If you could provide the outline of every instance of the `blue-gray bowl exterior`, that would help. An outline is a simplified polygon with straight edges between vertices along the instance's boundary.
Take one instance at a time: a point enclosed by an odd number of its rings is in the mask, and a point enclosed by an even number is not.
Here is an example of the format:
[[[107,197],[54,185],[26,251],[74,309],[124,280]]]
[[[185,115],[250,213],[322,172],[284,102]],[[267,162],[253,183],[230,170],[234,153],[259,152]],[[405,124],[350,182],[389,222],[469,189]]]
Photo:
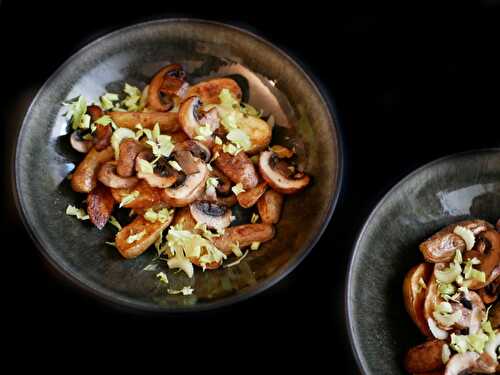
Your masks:
[[[109,34],[93,42],[71,57],[43,86],[32,103],[19,132],[14,163],[17,205],[30,234],[50,263],[77,285],[106,301],[146,311],[182,311],[201,310],[224,305],[246,298],[271,286],[294,268],[316,243],[331,217],[340,189],[342,157],[337,127],[328,101],[301,67],[282,51],[256,35],[235,27],[206,21],[185,19],[166,19],[135,25]],[[189,279],[182,273],[169,273],[170,286],[166,286],[155,278],[155,272],[143,271],[156,255],[151,251],[133,260],[123,260],[114,248],[104,245],[104,241],[113,241],[115,230],[109,226],[99,231],[87,222],[80,222],[64,213],[68,204],[80,206],[85,196],[72,192],[66,176],[82,158],[69,148],[67,122],[64,117],[63,101],[82,95],[94,101],[105,91],[120,91],[125,82],[143,87],[160,67],[171,62],[182,62],[193,80],[212,75],[243,72],[256,82],[268,82],[294,129],[285,131],[304,140],[304,160],[306,172],[313,176],[314,183],[302,193],[287,198],[282,219],[278,225],[276,238],[255,251],[237,266],[210,272],[196,272],[194,279]],[[189,284],[195,289],[192,296],[167,295],[166,288],[176,289]],[[166,268],[160,265],[158,271]]]
[[[347,293],[347,315],[351,341],[360,369],[367,374],[401,374],[404,355],[409,348],[426,340],[414,325],[403,306],[402,285],[406,272],[413,266],[424,260],[417,246],[435,232],[447,225],[466,218],[480,218],[495,223],[500,216],[500,148],[462,153],[443,158],[424,166],[408,176],[395,186],[378,204],[366,222],[355,245],[348,274]]]

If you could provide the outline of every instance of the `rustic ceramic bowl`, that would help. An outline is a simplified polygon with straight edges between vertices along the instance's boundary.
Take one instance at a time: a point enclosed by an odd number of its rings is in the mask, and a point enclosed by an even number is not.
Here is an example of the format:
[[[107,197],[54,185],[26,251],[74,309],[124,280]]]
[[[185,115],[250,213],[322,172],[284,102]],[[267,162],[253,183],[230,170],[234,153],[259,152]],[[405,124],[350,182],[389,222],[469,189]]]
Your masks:
[[[466,218],[480,218],[495,223],[500,216],[500,148],[459,154],[443,158],[426,165],[406,177],[389,192],[376,207],[366,222],[355,245],[348,274],[347,295],[347,315],[351,341],[360,369],[367,374],[404,374],[402,365],[404,355],[409,348],[425,341],[407,314],[403,304],[402,287],[404,276],[410,268],[423,260],[418,248],[419,243],[444,226]]]
[[[198,310],[229,304],[256,294],[280,280],[299,263],[319,239],[331,216],[339,193],[341,174],[341,153],[338,130],[329,104],[316,85],[300,66],[281,50],[252,33],[235,27],[206,21],[182,19],[167,19],[140,24],[116,31],[93,42],[78,52],[59,68],[40,90],[27,113],[19,133],[15,158],[15,184],[19,209],[30,233],[44,255],[63,275],[85,290],[107,301],[143,310],[156,311],[175,311]],[[142,270],[153,261],[153,250],[134,260],[123,260],[114,248],[105,245],[104,241],[113,241],[115,231],[108,227],[101,231],[64,214],[67,204],[80,206],[84,196],[72,192],[66,176],[82,158],[70,150],[62,102],[82,94],[95,102],[104,91],[120,92],[125,82],[143,87],[160,67],[171,62],[183,63],[192,82],[211,76],[232,76],[241,84],[245,100],[275,116],[277,125],[275,135],[286,142],[295,142],[306,171],[315,181],[304,193],[287,198],[282,221],[277,225],[277,237],[234,267],[210,272],[197,272],[192,280],[181,273],[168,272],[163,264],[159,264],[156,272]],[[167,287],[154,277],[159,270],[167,272],[170,283],[169,288],[175,289],[190,285],[195,289],[192,296],[168,295]],[[251,212],[237,212],[239,216],[251,215]]]

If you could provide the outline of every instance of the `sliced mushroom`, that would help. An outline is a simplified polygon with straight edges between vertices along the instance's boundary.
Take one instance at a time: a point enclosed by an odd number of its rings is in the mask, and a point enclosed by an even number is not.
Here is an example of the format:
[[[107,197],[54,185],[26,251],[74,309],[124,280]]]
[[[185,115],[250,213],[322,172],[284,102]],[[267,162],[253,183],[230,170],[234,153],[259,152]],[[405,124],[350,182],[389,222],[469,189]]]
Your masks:
[[[240,152],[234,156],[228,153],[223,152],[222,147],[218,146],[214,148],[214,154],[217,152],[218,156],[214,161],[216,167],[224,173],[229,179],[235,183],[241,183],[244,189],[247,190],[253,188],[258,184],[259,178],[252,162],[244,152]]]
[[[500,233],[493,229],[489,229],[481,233],[479,236],[487,242],[486,248],[482,254],[477,257],[481,263],[474,267],[483,273],[484,271],[486,278],[486,282],[482,282],[476,279],[467,280],[467,287],[472,290],[483,288],[490,282],[492,282],[491,275],[498,272],[494,270],[500,265]],[[466,252],[463,259],[469,259],[473,257],[471,252]]]
[[[191,87],[187,92],[186,96],[199,96],[204,105],[209,104],[220,104],[219,93],[224,89],[228,89],[231,93],[237,100],[241,100],[242,96],[242,92],[238,84],[233,79],[227,78],[217,78],[202,82],[201,82]]]
[[[231,185],[231,180],[224,174],[219,170],[216,168],[212,168],[212,171],[210,171],[210,176],[213,177],[217,178],[218,183],[216,188],[216,192],[218,196],[222,196],[224,197],[230,195],[232,193],[231,189],[232,183]]]
[[[277,156],[271,151],[265,151],[260,154],[259,163],[259,170],[262,176],[271,187],[278,192],[284,194],[293,194],[305,188],[310,183],[310,177],[302,173],[297,173],[292,176],[287,176],[287,171],[282,168],[277,168],[279,163],[281,164],[285,162],[279,160]]]
[[[403,296],[406,309],[408,313],[421,332],[426,336],[432,337],[432,333],[430,332],[424,312],[424,305],[426,294],[427,285],[432,275],[433,269],[432,265],[428,263],[422,263],[410,269],[405,278],[403,284]],[[421,285],[423,281],[424,285]]]
[[[238,194],[237,197],[238,203],[244,208],[249,208],[255,205],[259,199],[267,190],[268,186],[266,182],[262,182],[253,188],[246,191]]]
[[[183,85],[186,75],[181,65],[179,64],[171,64],[164,67],[155,74],[149,85],[147,101],[148,107],[155,111],[167,111],[171,109],[173,105],[173,101],[170,95],[176,95]],[[166,94],[167,98],[163,96],[162,93]]]
[[[484,304],[491,304],[497,300],[500,293],[500,277],[498,277],[500,274],[500,265],[495,268],[495,269],[493,274],[491,275],[495,276],[493,281],[492,281],[485,287],[478,290],[478,292]]]
[[[72,148],[81,153],[87,153],[91,149],[93,145],[93,141],[91,140],[86,140],[82,138],[81,133],[79,130],[74,130],[76,131],[73,131],[70,137],[70,143],[72,147]]]
[[[200,110],[202,103],[199,96],[192,96],[183,101],[179,109],[179,121],[184,132],[192,139],[200,135],[199,129],[204,126],[209,126],[212,132],[216,130],[219,126],[219,121],[216,108],[214,108],[207,112],[203,113]],[[207,139],[207,143],[211,144],[211,136],[209,137],[204,137]]]
[[[210,149],[200,142],[193,140],[188,139],[180,143],[175,143],[174,153],[182,151],[189,151],[193,156],[198,158],[202,160],[207,163],[210,161],[211,155]]]
[[[460,375],[469,372],[473,372],[477,367],[477,361],[479,358],[479,354],[475,352],[466,352],[464,353],[460,353],[453,355],[446,365],[445,375]]]
[[[176,211],[173,222],[172,223],[173,226],[177,225],[181,225],[183,229],[188,230],[193,230],[196,224],[196,221],[191,214],[190,208],[187,206]]]
[[[205,188],[205,184],[208,177],[208,170],[204,162],[196,158],[196,165],[198,172],[193,174],[187,175],[184,181],[179,186],[163,189],[162,194],[162,200],[174,207],[180,207],[185,206],[193,202],[201,195]]]
[[[448,334],[444,331],[451,329],[450,327],[438,327],[433,315],[436,305],[442,301],[439,294],[438,289],[438,284],[436,278],[434,274],[436,268],[445,267],[445,264],[435,264],[434,267],[434,271],[427,285],[425,298],[424,303],[424,316],[428,324],[430,330],[434,337],[440,339],[444,339],[443,335],[444,336]]]
[[[100,230],[105,226],[108,221],[113,209],[115,202],[111,193],[108,187],[104,186],[103,184],[97,183],[96,187],[88,194],[87,199],[87,212],[89,216],[90,221]]]
[[[232,216],[231,211],[228,207],[214,203],[206,201],[198,201],[190,204],[190,211],[192,216],[198,224],[206,224],[207,228],[219,230],[226,228],[230,225]]]
[[[431,263],[448,262],[452,260],[457,250],[464,251],[466,247],[465,241],[459,236],[452,231],[458,226],[462,226],[472,231],[475,236],[482,232],[492,228],[491,224],[482,220],[466,220],[448,226],[436,233],[424,242],[420,244],[419,248],[426,260]]]
[[[186,151],[176,151],[173,156],[182,169],[183,173],[187,175],[190,175],[198,173],[200,168],[199,167],[200,159],[193,156],[192,152]]]
[[[117,161],[110,161],[103,164],[100,168],[98,172],[97,179],[105,185],[111,188],[130,188],[136,185],[140,180],[136,177],[122,177],[117,174]]]
[[[172,141],[175,145],[179,144],[187,140],[189,140],[189,138],[186,133],[185,134],[183,130],[179,130],[175,132],[170,134]]]
[[[281,214],[284,199],[283,195],[273,190],[269,189],[263,195],[257,202],[257,208],[261,219],[263,223],[271,224],[275,224],[279,221]]]
[[[238,243],[241,249],[242,248],[249,246],[254,242],[265,242],[274,238],[275,230],[273,226],[268,224],[246,224],[242,225],[226,228],[223,235],[219,237],[215,237],[213,240],[214,245],[219,249],[226,254],[231,254],[232,252],[231,247]]]
[[[128,138],[122,141],[119,146],[119,157],[117,163],[117,169],[116,167],[117,174],[123,177],[128,177],[132,176],[134,172],[135,160],[138,154],[144,150],[144,146],[140,143],[134,139]]]
[[[153,158],[153,154],[148,149],[139,153],[136,158],[135,163],[135,169],[137,172],[137,177],[146,181],[151,187],[162,188],[167,188],[173,185],[181,179],[181,175],[173,168],[166,163],[166,159],[162,157],[157,162],[153,169],[153,173],[146,173],[142,172],[140,165],[140,161],[143,160],[150,162]],[[184,178],[182,175],[182,179]]]
[[[431,340],[410,349],[406,355],[404,365],[406,370],[410,373],[420,373],[438,370],[444,367],[442,359],[442,354],[443,346],[447,343],[441,340]]]
[[[160,202],[161,194],[161,189],[151,187],[146,181],[140,180],[137,185],[132,188],[120,189],[110,189],[113,197],[117,203],[121,203],[123,198],[129,195],[135,191],[138,191],[138,196],[134,200],[126,204],[122,207],[135,209],[140,208],[144,208],[146,209],[152,207]]]
[[[160,232],[169,226],[172,219],[171,217],[163,223],[159,220],[155,222],[150,222],[146,220],[141,216],[137,216],[131,223],[126,226],[116,234],[115,243],[118,250],[124,258],[131,259],[137,257],[145,251],[158,239]],[[140,238],[132,242],[128,239],[134,235],[140,235]]]
[[[95,105],[91,105],[87,107],[87,113],[90,117],[91,118],[91,122],[95,122],[96,121],[101,117],[103,116],[103,111],[99,106]]]
[[[88,193],[95,188],[97,180],[97,172],[100,165],[114,158],[114,153],[113,148],[109,147],[101,151],[99,151],[93,148],[89,151],[83,160],[78,166],[74,172],[71,181],[72,189],[77,192]]]
[[[462,292],[460,296],[459,302],[450,302],[454,313],[457,310],[461,312],[461,318],[454,324],[453,328],[463,329],[467,327],[469,334],[475,334],[480,330],[481,324],[485,316],[485,307],[479,295],[472,291]]]
[[[131,129],[135,129],[136,124],[140,124],[145,128],[152,129],[158,122],[161,133],[173,133],[179,130],[180,126],[178,120],[178,114],[171,112],[122,112],[119,111],[115,112],[107,112],[117,126]]]

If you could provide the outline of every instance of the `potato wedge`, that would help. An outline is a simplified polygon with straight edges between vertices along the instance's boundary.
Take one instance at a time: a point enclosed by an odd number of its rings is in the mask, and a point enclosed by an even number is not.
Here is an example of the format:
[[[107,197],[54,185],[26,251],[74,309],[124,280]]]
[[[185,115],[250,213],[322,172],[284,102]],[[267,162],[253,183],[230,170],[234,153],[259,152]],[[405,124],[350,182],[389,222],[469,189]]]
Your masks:
[[[82,162],[77,167],[73,174],[71,181],[72,189],[77,192],[88,193],[95,188],[97,181],[97,173],[100,165],[114,158],[114,152],[112,147],[108,147],[103,150],[99,151],[93,148],[88,152]]]
[[[244,208],[249,208],[256,204],[259,199],[267,190],[268,186],[266,182],[262,182],[253,188],[241,193],[236,196],[239,204]]]
[[[431,263],[422,263],[410,269],[410,270],[405,277],[403,284],[403,296],[406,309],[408,313],[419,329],[425,336],[432,337],[432,333],[431,333],[424,315],[424,305],[426,293],[426,287],[421,285],[420,280],[422,280],[425,285],[427,285],[432,275],[433,267]]]
[[[137,257],[149,248],[158,239],[160,232],[169,226],[172,220],[172,217],[162,224],[159,220],[153,223],[146,220],[141,216],[137,216],[131,223],[126,226],[116,234],[115,241],[116,247],[122,256],[127,259],[131,259]],[[139,234],[142,233],[144,234],[137,240],[130,243],[128,240],[130,236]]]
[[[248,154],[254,155],[267,148],[271,140],[272,134],[272,130],[268,123],[259,118],[252,116],[247,115],[242,118],[238,123],[238,127],[249,136],[252,145],[249,149],[245,150]]]
[[[235,97],[240,101],[242,97],[242,92],[238,84],[233,79],[227,78],[217,78],[202,82],[201,82],[189,88],[186,97],[195,96],[199,96],[201,100],[204,105],[209,104],[220,104],[219,93],[225,88],[229,90],[232,94]]]
[[[152,129],[157,122],[162,133],[173,133],[179,130],[180,126],[178,120],[178,114],[174,112],[107,112],[117,126],[132,129],[134,129],[137,124],[141,124],[145,128]]]
[[[245,190],[253,188],[258,184],[259,179],[255,167],[249,157],[244,152],[240,152],[234,156],[228,153],[223,152],[222,147],[218,146],[214,148],[214,155],[216,151],[220,155],[214,160],[215,166],[223,172],[229,179],[235,183],[241,183]]]
[[[173,225],[181,224],[184,230],[190,230],[195,227],[196,223],[195,219],[191,215],[189,206],[180,209],[176,211],[172,224]]]
[[[283,195],[273,190],[269,189],[263,195],[257,202],[257,208],[261,219],[263,223],[270,224],[275,224],[279,221],[281,214],[284,199]]]
[[[109,188],[100,183],[98,183],[94,189],[88,194],[87,199],[87,212],[89,216],[90,220],[99,230],[103,228],[106,224],[112,212],[115,202]]]
[[[238,242],[241,249],[242,248],[249,246],[254,242],[265,242],[271,240],[275,234],[275,230],[273,226],[268,224],[246,224],[242,225],[226,228],[224,234],[220,237],[215,237],[213,240],[214,245],[219,249],[226,254],[232,254],[231,246]]]
[[[438,370],[445,367],[442,360],[442,348],[446,343],[441,340],[431,340],[410,349],[406,355],[404,365],[406,370],[410,373],[423,373]]]
[[[132,188],[122,189],[110,189],[113,197],[117,203],[120,203],[124,197],[130,194],[134,191],[138,191],[139,195],[136,199],[129,203],[123,206],[129,208],[145,208],[143,209],[149,208],[156,204],[160,202],[161,193],[161,189],[157,188],[153,188],[148,185],[144,180],[140,180],[138,184]]]

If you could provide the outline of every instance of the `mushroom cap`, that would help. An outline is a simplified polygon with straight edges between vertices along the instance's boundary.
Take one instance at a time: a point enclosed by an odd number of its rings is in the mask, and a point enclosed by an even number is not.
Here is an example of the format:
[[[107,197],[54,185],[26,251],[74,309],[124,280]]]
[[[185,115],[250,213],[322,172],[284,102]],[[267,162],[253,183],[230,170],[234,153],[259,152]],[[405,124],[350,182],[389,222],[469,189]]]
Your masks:
[[[148,107],[156,111],[167,111],[171,109],[173,105],[173,101],[171,97],[166,103],[162,101],[162,93],[169,95],[175,95],[179,89],[183,86],[185,76],[185,72],[180,64],[171,64],[162,68],[155,74],[150,83],[148,90]]]
[[[304,175],[299,178],[289,178],[273,168],[273,157],[274,155],[272,151],[265,151],[260,154],[259,163],[259,169],[262,176],[267,183],[275,190],[283,194],[293,194],[305,188],[310,183],[310,176]]]
[[[198,169],[198,172],[193,174],[187,175],[183,183],[176,187],[165,188],[162,192],[162,200],[174,207],[180,207],[185,206],[193,202],[201,195],[205,188],[205,184],[208,177],[208,169],[205,163],[199,159],[196,158],[196,165]]]
[[[202,160],[206,163],[210,162],[211,154],[210,149],[202,143],[195,140],[188,139],[180,143],[175,144],[174,152],[185,151],[190,151],[193,156],[198,158]]]
[[[145,173],[141,171],[140,166],[140,160],[145,160],[149,162],[153,157],[153,154],[148,150],[139,153],[135,160],[135,169],[137,172],[137,177],[144,180],[152,187],[161,188],[165,188],[169,187],[173,185],[177,182],[179,175],[178,173],[168,173],[163,176],[163,173],[157,173],[157,168],[153,169],[154,173]],[[173,171],[173,167],[168,169]]]
[[[136,185],[140,180],[136,177],[122,177],[117,174],[117,161],[108,161],[101,166],[98,172],[97,176],[98,180],[108,187],[113,188],[130,188]]]
[[[433,268],[431,264],[427,263],[422,263],[413,267],[407,274],[403,283],[403,296],[406,309],[411,318],[425,336],[432,336],[428,326],[427,321],[424,315],[424,305],[426,293],[426,289],[421,286],[419,282],[422,279],[427,285],[431,277]]]
[[[444,375],[458,375],[465,371],[474,369],[476,367],[476,363],[479,358],[479,354],[475,352],[464,352],[466,353],[461,353],[453,355],[448,362],[445,369]]]
[[[81,153],[86,153],[92,148],[93,144],[92,140],[85,140],[81,138],[80,133],[77,129],[76,131],[73,131],[70,137],[70,143],[72,147],[72,148]]]
[[[216,203],[205,201],[197,201],[190,204],[190,211],[192,216],[198,224],[206,224],[207,228],[221,230],[228,227],[231,222],[231,218],[232,214],[230,209],[224,205],[220,205]]]

